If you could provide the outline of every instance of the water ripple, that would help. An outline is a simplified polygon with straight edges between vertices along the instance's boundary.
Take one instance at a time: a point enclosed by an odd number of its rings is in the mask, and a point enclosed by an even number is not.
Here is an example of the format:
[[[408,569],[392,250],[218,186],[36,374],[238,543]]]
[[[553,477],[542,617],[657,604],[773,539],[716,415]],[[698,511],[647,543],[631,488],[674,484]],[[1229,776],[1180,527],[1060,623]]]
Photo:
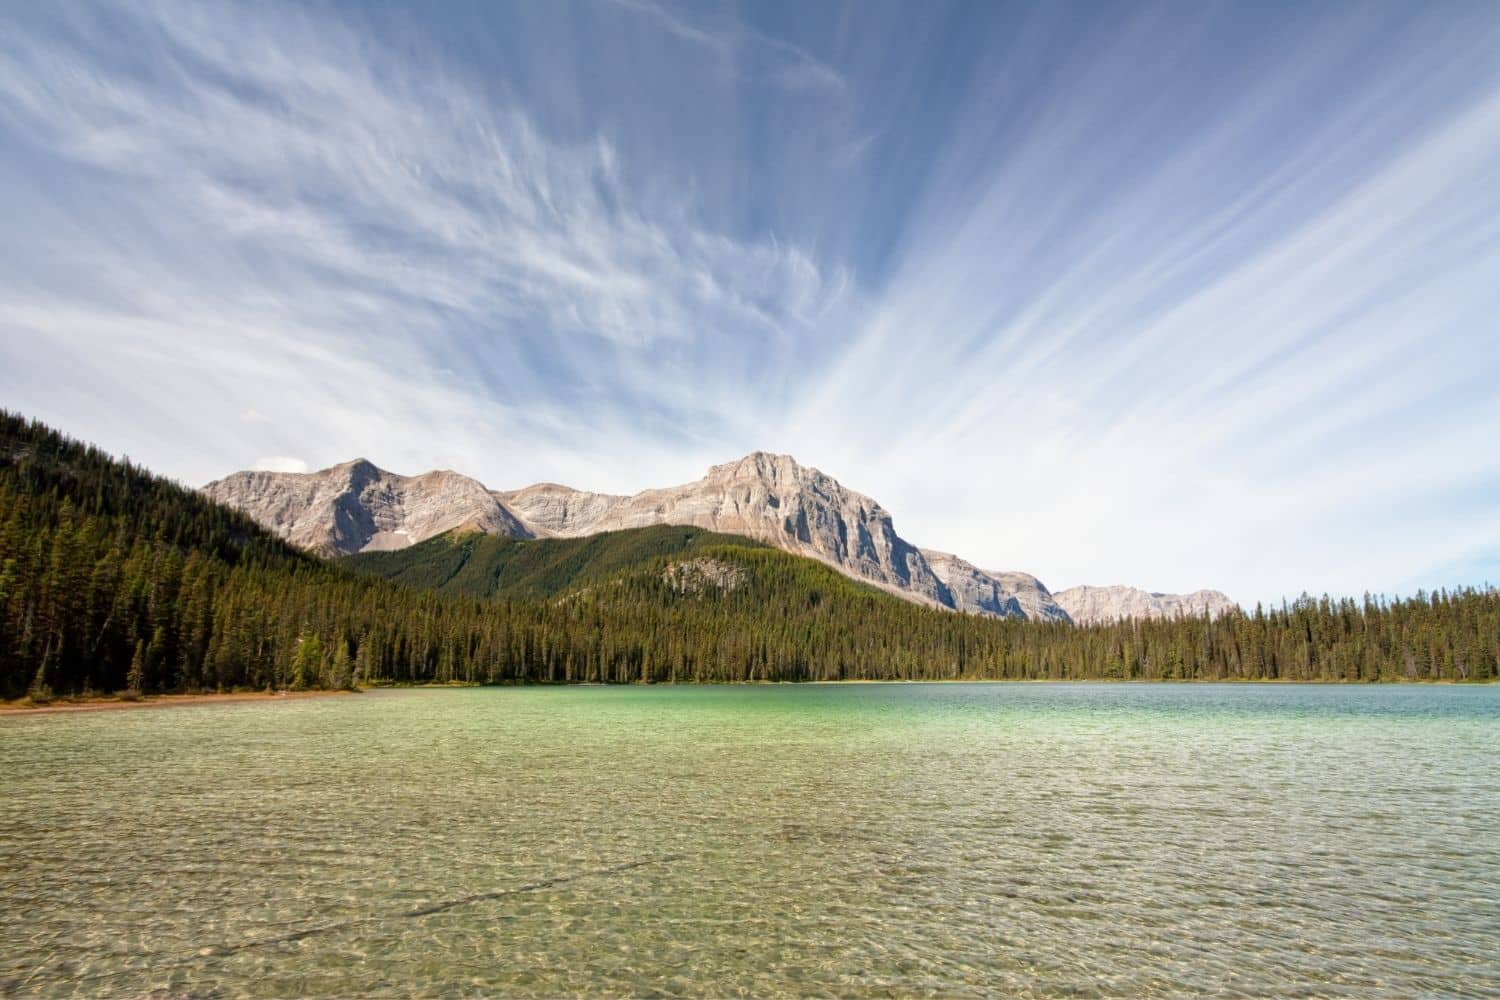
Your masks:
[[[574,689],[381,692],[343,699],[0,720],[0,994],[20,996],[812,996],[1335,997],[1500,996],[1500,773],[1500,689],[949,685],[861,685],[712,689]]]

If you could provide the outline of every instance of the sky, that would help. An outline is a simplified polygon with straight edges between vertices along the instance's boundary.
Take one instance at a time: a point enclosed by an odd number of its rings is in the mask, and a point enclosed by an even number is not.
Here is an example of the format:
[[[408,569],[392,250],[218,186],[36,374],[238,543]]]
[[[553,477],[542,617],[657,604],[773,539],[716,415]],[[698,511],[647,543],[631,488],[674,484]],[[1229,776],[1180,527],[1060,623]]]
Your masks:
[[[992,569],[1029,570],[1050,586],[1125,583],[1168,592],[1215,586],[1246,605],[1309,593],[1360,595],[1500,581],[1500,5],[1488,2],[1218,3],[681,3],[662,0],[436,3],[140,3],[8,4],[0,25],[0,403],[194,486],[241,468],[318,469],[361,455],[396,473],[451,467],[500,490],[545,480],[614,493],[685,482],[752,449],[784,452],[879,500],[904,538]]]

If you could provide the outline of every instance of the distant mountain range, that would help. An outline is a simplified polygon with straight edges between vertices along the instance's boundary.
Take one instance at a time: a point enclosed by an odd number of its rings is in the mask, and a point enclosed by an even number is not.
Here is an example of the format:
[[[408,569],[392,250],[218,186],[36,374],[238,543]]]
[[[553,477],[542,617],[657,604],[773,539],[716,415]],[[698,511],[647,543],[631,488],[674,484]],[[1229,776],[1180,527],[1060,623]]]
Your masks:
[[[1187,594],[1173,594],[1145,591],[1137,588],[1119,585],[1101,587],[1082,585],[1059,592],[1054,596],[1076,623],[1085,625],[1131,618],[1168,618],[1182,616],[1218,615],[1238,606],[1220,591],[1203,589]]]
[[[582,537],[612,531],[661,525],[691,526],[744,537],[823,562],[842,573],[918,603],[983,615],[1088,624],[1121,619],[1222,613],[1237,606],[1224,594],[1208,589],[1185,595],[1154,593],[1128,587],[1077,587],[1054,594],[1030,573],[984,570],[955,555],[917,547],[896,534],[890,514],[874,499],[843,487],[837,480],[786,455],[757,452],[713,468],[699,481],[625,496],[588,492],[547,482],[509,491],[493,491],[476,480],[448,470],[401,477],[360,458],[315,473],[239,472],[204,486],[204,495],[245,512],[264,527],[297,546],[325,556],[402,549],[450,531],[480,533],[518,539]]]

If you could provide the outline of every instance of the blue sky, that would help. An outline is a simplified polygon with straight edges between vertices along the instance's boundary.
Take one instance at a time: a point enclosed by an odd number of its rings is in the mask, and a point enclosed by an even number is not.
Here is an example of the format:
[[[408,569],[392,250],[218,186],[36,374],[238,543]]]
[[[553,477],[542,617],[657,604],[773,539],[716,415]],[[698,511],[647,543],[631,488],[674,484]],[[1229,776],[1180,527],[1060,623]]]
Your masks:
[[[750,3],[732,6],[603,0],[573,3],[8,5],[0,41],[0,402],[194,484],[252,465],[317,469],[360,454],[400,473],[452,467],[502,489],[545,479],[618,492],[696,479],[708,465],[758,448],[788,452],[883,502],[904,536],[994,569],[1031,570],[1052,587],[1125,582],[1167,591],[1216,586],[1247,603],[1300,593],[1390,591],[1500,580],[1500,10],[1494,3],[1150,4]]]

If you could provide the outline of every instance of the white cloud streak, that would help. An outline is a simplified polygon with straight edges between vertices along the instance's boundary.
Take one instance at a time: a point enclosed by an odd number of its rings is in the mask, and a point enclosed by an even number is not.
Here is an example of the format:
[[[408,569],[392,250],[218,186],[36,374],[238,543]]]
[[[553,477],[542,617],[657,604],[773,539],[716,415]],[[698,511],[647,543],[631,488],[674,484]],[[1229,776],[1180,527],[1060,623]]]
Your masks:
[[[1247,602],[1308,589],[1348,593],[1450,583],[1441,573],[1500,565],[1500,461],[1491,441],[1500,423],[1500,185],[1500,70],[1484,68],[1500,27],[1485,20],[1418,37],[1293,136],[1284,124],[1371,35],[1353,8],[1253,72],[1212,110],[1163,130],[1187,105],[1116,95],[1165,23],[1144,15],[1096,49],[1079,48],[1035,112],[997,133],[1007,79],[971,90],[929,160],[878,284],[804,241],[712,223],[692,164],[631,159],[606,128],[582,137],[550,132],[517,101],[413,45],[397,50],[358,27],[294,8],[140,5],[118,12],[137,61],[121,60],[116,30],[85,17],[65,31],[0,36],[0,135],[26,154],[0,169],[0,204],[16,222],[0,249],[0,389],[8,403],[196,483],[248,464],[323,467],[361,454],[399,472],[455,467],[502,489],[543,478],[616,491],[680,481],[753,446],[789,451],[883,501],[906,537],[994,568],[1036,571],[1051,585],[1124,582],[1173,591],[1216,585]],[[744,86],[837,94],[843,138],[826,165],[835,181],[889,168],[871,153],[912,126],[878,116],[850,123],[854,79],[800,46],[727,19],[700,22],[645,0],[615,0],[609,10],[701,53]],[[837,231],[850,220],[829,215],[804,229]]]
[[[85,274],[48,276],[63,289],[8,289],[1,312],[16,370],[74,370],[74,359],[114,355],[109,369],[129,386],[165,377],[191,386],[178,402],[274,413],[342,446],[352,437],[402,461],[492,466],[496,438],[513,461],[564,438],[598,458],[578,461],[579,471],[641,469],[629,452],[630,421],[665,369],[691,365],[705,329],[736,343],[747,365],[834,308],[847,280],[836,267],[825,272],[800,249],[773,240],[739,241],[702,228],[683,205],[643,203],[605,140],[570,145],[546,139],[521,111],[481,101],[470,84],[399,61],[340,26],[295,13],[155,6],[139,27],[157,47],[154,76],[99,73],[90,51],[23,37],[0,43],[0,87],[7,124],[52,154],[106,175],[113,194],[146,210],[133,253],[122,255],[89,239],[58,248],[60,256],[103,260]],[[669,400],[680,419],[708,421],[748,389],[736,378],[694,370]],[[211,462],[248,460],[206,456],[184,472],[202,478]],[[526,468],[556,475],[564,471],[528,455]],[[540,385],[537,364],[549,368],[553,386]],[[447,446],[425,445],[437,427]],[[337,460],[320,447],[315,462]]]
[[[754,73],[743,65],[747,53],[766,58],[770,65],[763,79],[792,91],[823,91],[839,97],[847,95],[848,85],[844,76],[802,47],[759,31],[737,20],[730,20],[721,28],[701,27],[652,0],[607,0],[616,8],[641,17],[677,39],[705,49],[729,74],[754,78]]]
[[[819,443],[883,497],[896,497],[906,532],[986,565],[1039,567],[1051,584],[1128,582],[1169,590],[1221,585],[1247,601],[1310,589],[1345,593],[1452,582],[1428,575],[1500,539],[1500,504],[1454,514],[1453,498],[1500,479],[1500,456],[1486,443],[1500,427],[1500,395],[1474,391],[1477,373],[1500,374],[1500,185],[1500,93],[1492,81],[1435,118],[1394,97],[1422,90],[1417,69],[1392,74],[1379,101],[1392,127],[1376,141],[1353,142],[1368,107],[1353,107],[1255,188],[1166,228],[1207,171],[1231,169],[1231,156],[1270,106],[1297,100],[1296,88],[1260,94],[1244,114],[1165,154],[1144,184],[1085,216],[1050,211],[1050,175],[1069,183],[1061,164],[1102,138],[1084,112],[1051,120],[975,189],[943,190],[926,208],[936,225],[903,253],[895,280],[879,294],[827,384],[794,418],[795,427],[835,427],[838,414],[861,409],[860,433],[900,456],[962,456],[956,469],[932,473],[930,462],[872,462],[868,445],[842,434]],[[1029,256],[1054,254],[1040,284],[1027,278]],[[1278,223],[1259,239],[1242,236],[1257,217]],[[1403,128],[1410,129],[1406,146],[1380,148]],[[900,403],[875,410],[860,402],[874,397]],[[1095,79],[1083,70],[1074,86],[1086,90]]]

